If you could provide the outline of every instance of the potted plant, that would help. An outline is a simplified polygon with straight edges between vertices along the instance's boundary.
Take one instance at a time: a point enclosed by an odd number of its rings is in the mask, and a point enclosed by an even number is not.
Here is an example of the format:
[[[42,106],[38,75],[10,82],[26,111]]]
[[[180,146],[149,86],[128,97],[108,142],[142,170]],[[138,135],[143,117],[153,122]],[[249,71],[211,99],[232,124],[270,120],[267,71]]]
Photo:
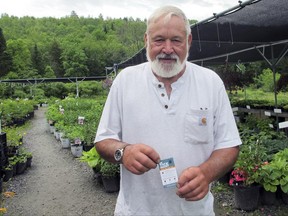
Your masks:
[[[104,159],[100,156],[95,147],[93,147],[88,151],[84,151],[82,152],[82,156],[79,158],[78,159],[82,162],[84,162],[88,164],[88,166],[92,168],[95,174],[95,177],[98,183],[102,184],[102,179],[101,172],[100,172],[102,164],[104,163]]]
[[[107,193],[118,192],[120,187],[120,174],[119,176],[120,170],[120,166],[119,164],[115,164],[105,161],[104,162],[101,166],[100,172],[102,176],[103,185],[105,190]]]
[[[279,176],[281,176],[280,168],[279,165],[281,164],[272,162],[270,163],[267,161],[263,163],[263,164],[259,169],[257,173],[257,180],[256,180],[262,187],[260,192],[261,196],[262,203],[265,205],[271,205],[275,203],[276,201],[276,192],[279,185]]]
[[[26,168],[29,167],[31,167],[32,161],[32,153],[28,151],[25,147],[20,147],[18,152],[18,156],[20,156],[24,158],[26,158]]]
[[[95,147],[93,147],[88,151],[84,151],[83,150],[82,155],[79,159],[79,161],[87,163],[89,167],[91,167],[95,172],[100,171],[101,167],[101,166],[104,162],[104,159],[101,158]]]
[[[259,198],[260,186],[257,181],[258,174],[259,168],[263,163],[266,158],[265,149],[258,140],[254,143],[253,141],[249,142],[246,140],[240,148],[239,156],[234,166],[234,170],[232,171],[229,183],[233,188],[234,192],[235,204],[236,208],[244,210],[249,211],[257,209],[258,205]]]
[[[5,182],[9,181],[13,176],[13,166],[10,164],[9,164],[5,166],[3,170],[4,175],[3,180]]]
[[[279,177],[279,183],[281,191],[281,195],[282,199],[285,204],[288,204],[288,148],[278,152],[274,157],[272,162],[278,165],[279,171],[281,174]]]
[[[12,166],[13,170],[13,175],[14,177],[17,173],[16,174],[17,169],[17,165],[18,161],[17,156],[10,156],[12,157],[8,157],[8,163]]]
[[[84,141],[83,133],[83,129],[82,127],[77,125],[74,125],[70,127],[69,128],[65,133],[69,139],[70,141],[70,146],[72,154],[75,157],[81,157],[83,149],[83,139]]]
[[[27,162],[27,157],[24,155],[20,155],[16,156],[17,158],[16,173],[17,174],[23,174],[26,168]]]

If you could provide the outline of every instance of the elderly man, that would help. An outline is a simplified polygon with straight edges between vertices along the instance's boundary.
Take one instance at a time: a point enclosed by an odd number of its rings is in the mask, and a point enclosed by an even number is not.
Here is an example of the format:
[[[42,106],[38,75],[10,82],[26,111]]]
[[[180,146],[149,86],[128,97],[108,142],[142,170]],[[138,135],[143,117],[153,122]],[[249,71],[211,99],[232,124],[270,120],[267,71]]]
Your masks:
[[[192,40],[190,25],[184,13],[178,8],[171,6],[166,6],[158,9],[150,17],[147,22],[147,29],[144,37],[147,51],[148,62],[124,69],[115,79],[106,102],[96,136],[95,141],[97,150],[104,159],[114,163],[121,163],[121,184],[114,215],[214,215],[213,204],[213,196],[210,192],[210,184],[232,167],[237,158],[241,142],[227,95],[222,80],[212,71],[186,61]]]

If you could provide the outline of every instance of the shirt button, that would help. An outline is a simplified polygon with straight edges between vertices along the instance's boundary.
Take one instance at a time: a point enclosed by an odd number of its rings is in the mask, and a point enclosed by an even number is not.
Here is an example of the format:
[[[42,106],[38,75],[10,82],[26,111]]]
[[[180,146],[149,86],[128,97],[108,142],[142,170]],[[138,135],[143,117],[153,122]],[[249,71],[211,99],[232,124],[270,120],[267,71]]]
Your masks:
[[[166,95],[163,93],[160,95],[163,97]]]
[[[158,84],[158,87],[161,88],[163,86],[160,84]]]
[[[168,105],[163,106],[166,108],[164,109],[168,109]]]

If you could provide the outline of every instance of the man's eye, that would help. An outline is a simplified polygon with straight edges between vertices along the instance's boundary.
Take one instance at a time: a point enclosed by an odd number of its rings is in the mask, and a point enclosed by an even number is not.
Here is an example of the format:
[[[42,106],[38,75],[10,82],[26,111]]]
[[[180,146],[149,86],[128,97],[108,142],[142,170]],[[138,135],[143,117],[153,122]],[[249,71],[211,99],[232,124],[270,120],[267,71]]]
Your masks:
[[[182,41],[179,39],[174,39],[171,41],[180,43]]]
[[[155,42],[160,42],[164,41],[164,39],[156,39]]]

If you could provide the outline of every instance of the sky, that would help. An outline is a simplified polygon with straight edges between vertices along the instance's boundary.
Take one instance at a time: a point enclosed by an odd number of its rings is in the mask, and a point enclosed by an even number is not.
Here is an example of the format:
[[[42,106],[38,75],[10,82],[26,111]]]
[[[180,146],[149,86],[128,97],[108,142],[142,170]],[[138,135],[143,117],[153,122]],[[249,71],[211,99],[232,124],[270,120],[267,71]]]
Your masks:
[[[73,10],[80,17],[92,17],[97,18],[101,13],[104,18],[122,18],[126,17],[139,18],[142,20],[149,17],[150,13],[157,8],[164,5],[173,5],[178,7],[184,11],[188,19],[195,19],[199,21],[209,18],[215,13],[219,13],[238,5],[238,0],[0,0],[0,15],[5,14],[11,16],[24,17],[22,16],[45,17],[52,17],[59,18],[69,16]]]

